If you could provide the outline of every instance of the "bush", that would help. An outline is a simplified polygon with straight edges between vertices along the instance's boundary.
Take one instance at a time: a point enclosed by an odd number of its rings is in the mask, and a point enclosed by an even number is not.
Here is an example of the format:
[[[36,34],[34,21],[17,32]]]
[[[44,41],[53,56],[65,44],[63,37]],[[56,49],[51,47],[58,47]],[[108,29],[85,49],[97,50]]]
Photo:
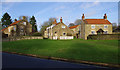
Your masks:
[[[7,38],[8,36],[8,34],[6,34],[2,33],[2,38]]]
[[[72,34],[71,33],[67,33],[67,36],[72,36]]]
[[[32,33],[31,36],[42,36],[42,34],[38,32],[34,32],[36,33]]]
[[[101,34],[99,35],[90,35],[86,38],[88,39],[97,40],[120,40],[120,34]]]

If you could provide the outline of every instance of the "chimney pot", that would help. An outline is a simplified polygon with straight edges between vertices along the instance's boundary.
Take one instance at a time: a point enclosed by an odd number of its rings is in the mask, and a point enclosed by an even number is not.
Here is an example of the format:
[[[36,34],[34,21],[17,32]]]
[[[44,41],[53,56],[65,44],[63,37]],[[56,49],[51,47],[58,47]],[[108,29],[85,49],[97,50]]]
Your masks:
[[[62,24],[62,18],[61,16],[60,21]]]
[[[107,16],[105,12],[103,19],[106,19],[107,21]]]
[[[86,19],[85,18],[84,13],[82,16],[82,20]]]

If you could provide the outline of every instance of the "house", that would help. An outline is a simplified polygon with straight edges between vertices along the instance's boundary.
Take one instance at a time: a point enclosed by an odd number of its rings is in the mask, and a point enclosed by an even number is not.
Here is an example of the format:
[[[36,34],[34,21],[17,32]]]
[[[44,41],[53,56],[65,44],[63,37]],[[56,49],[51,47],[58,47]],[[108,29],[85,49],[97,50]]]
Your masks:
[[[45,38],[54,39],[73,39],[73,31],[63,23],[62,18],[61,16],[60,21],[61,22],[57,23],[56,18],[54,21],[51,26],[47,27],[45,31],[44,32],[44,36]]]
[[[77,25],[69,27],[73,32],[73,37],[74,35],[77,39],[79,37],[80,33],[80,26],[82,25]]]
[[[8,37],[11,36],[20,36],[29,35],[32,31],[32,25],[26,20],[24,19],[27,17],[23,16],[23,19],[17,21],[16,19],[12,24],[11,24],[7,27],[1,30],[4,35],[5,33]]]
[[[86,40],[88,35],[93,34],[112,34],[112,24],[108,21],[107,16],[108,15],[104,14],[103,19],[85,19],[85,17],[83,13],[82,18],[83,23],[81,23],[80,30],[80,38],[85,39]]]

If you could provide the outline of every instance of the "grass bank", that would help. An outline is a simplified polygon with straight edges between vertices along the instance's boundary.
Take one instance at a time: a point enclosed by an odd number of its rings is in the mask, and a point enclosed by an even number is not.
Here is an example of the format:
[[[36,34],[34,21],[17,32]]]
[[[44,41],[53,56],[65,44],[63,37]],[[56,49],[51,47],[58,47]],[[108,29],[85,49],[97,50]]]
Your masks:
[[[32,40],[22,40],[18,41],[4,42],[2,44],[2,50],[4,51],[15,52],[29,54],[34,54],[40,56],[38,55],[43,56],[48,56],[64,58],[78,60],[90,61],[95,62],[101,62],[105,63],[118,64],[118,40],[82,40],[78,39],[68,40],[43,40],[36,39]]]

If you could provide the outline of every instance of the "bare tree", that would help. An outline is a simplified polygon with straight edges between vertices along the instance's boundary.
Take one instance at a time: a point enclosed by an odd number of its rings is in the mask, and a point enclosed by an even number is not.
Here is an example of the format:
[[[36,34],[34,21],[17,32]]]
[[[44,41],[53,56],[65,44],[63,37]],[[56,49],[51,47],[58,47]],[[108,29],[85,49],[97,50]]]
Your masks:
[[[45,30],[48,26],[52,25],[52,24],[56,18],[49,18],[49,20],[44,22],[42,26],[41,27],[40,32],[43,36]]]
[[[75,25],[79,25],[83,22],[82,21],[81,19],[77,19],[74,23]]]

